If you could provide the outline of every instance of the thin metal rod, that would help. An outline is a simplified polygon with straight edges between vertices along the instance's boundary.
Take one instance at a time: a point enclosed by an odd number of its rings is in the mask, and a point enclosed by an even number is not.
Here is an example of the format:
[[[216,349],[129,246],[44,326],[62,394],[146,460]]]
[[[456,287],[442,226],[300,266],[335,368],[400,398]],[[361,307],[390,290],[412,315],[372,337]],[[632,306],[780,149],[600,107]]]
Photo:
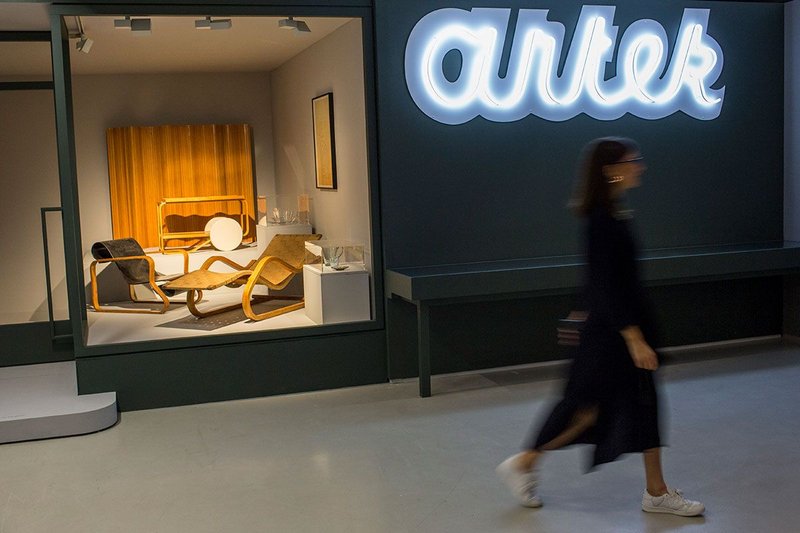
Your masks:
[[[27,90],[54,90],[54,85],[52,81],[20,81],[18,82],[0,82],[0,91]]]
[[[51,35],[50,31],[0,31],[0,42],[50,42]]]
[[[47,223],[47,212],[62,212],[61,207],[43,207],[41,210],[41,218],[44,258],[47,298],[47,303],[51,340],[55,340],[56,335],[55,328],[55,323],[52,298],[52,287],[50,269]]]

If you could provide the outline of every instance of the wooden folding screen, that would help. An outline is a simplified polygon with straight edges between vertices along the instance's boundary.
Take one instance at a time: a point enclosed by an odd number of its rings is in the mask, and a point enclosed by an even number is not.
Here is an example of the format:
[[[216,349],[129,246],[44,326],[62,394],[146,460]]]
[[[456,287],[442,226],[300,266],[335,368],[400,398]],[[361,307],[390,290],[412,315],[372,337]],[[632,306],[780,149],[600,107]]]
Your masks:
[[[234,195],[244,196],[247,201],[250,220],[250,231],[245,240],[255,240],[254,188],[251,133],[249,124],[229,125],[199,125],[132,127],[111,128],[107,130],[107,139],[113,238],[134,237],[146,248],[159,246],[157,204],[164,198]],[[198,204],[181,204],[167,207],[165,231],[201,231],[209,219],[216,215],[237,212],[239,205],[235,202],[214,202]],[[192,244],[188,241],[173,240],[168,245],[177,246]]]

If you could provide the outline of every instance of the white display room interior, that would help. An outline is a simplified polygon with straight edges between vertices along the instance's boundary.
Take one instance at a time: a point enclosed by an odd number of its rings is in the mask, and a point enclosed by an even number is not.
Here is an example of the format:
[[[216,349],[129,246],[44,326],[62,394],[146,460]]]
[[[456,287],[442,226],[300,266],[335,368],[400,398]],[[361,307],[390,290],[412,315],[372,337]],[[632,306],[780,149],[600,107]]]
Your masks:
[[[91,310],[90,249],[94,243],[114,239],[106,133],[109,128],[193,124],[248,124],[252,131],[254,207],[259,210],[250,222],[255,228],[254,239],[245,239],[237,246],[230,231],[234,224],[220,224],[218,235],[221,251],[211,244],[189,254],[189,270],[198,269],[209,257],[222,255],[242,265],[259,257],[275,234],[321,234],[323,239],[345,239],[363,243],[362,274],[371,285],[372,255],[363,66],[362,25],[358,18],[304,18],[312,32],[297,36],[278,27],[279,17],[233,17],[231,28],[223,31],[196,31],[193,17],[152,17],[152,33],[137,37],[114,29],[114,16],[82,16],[83,29],[95,42],[89,54],[71,50],[73,100],[81,233],[86,291],[89,346],[204,335],[215,335],[312,326],[322,323],[310,319],[303,309],[256,322],[234,312],[206,318],[194,318],[183,303],[186,294],[177,294],[164,314],[99,313]],[[316,188],[312,99],[326,93],[334,94],[336,189],[326,190]],[[98,284],[104,303],[123,309],[149,305],[128,300],[127,289],[113,265],[98,266]],[[181,257],[145,247],[160,273],[181,273]],[[240,301],[243,290],[223,287],[203,293],[203,304]],[[63,290],[63,252],[51,253],[56,290]],[[358,294],[366,311],[353,320],[370,320],[374,296],[369,286]],[[301,271],[286,290],[303,292],[303,275]],[[47,186],[58,192],[58,164],[53,158],[52,183]],[[42,200],[25,198],[26,208],[38,214]],[[59,227],[53,225],[49,241],[57,243]],[[137,286],[137,297],[150,298],[149,290]],[[257,287],[255,294],[264,294],[268,289]],[[205,51],[213,56],[201,61]],[[224,264],[212,269],[226,271]]]

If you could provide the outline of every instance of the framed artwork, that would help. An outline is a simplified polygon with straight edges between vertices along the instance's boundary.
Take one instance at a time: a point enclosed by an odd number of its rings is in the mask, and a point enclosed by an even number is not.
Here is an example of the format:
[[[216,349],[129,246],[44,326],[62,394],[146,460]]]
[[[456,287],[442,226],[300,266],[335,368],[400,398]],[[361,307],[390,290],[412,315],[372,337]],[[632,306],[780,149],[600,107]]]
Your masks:
[[[333,102],[333,93],[327,93],[312,99],[313,127],[316,177],[316,187],[320,189],[329,189],[333,190],[337,189],[336,171]]]

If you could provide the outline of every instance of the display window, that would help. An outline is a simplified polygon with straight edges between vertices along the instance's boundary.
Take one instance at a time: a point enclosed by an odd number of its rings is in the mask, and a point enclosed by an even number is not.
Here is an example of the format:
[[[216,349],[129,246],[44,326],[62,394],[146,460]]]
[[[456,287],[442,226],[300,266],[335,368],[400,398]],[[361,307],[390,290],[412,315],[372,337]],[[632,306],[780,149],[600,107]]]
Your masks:
[[[271,331],[306,331],[333,324],[368,323],[375,320],[373,240],[364,68],[363,19],[356,17],[287,16],[168,16],[162,15],[62,17],[70,32],[70,71],[80,229],[83,263],[87,347]]]
[[[19,82],[34,82],[51,81],[52,77],[50,72],[51,58],[50,43],[46,41],[0,41],[0,83]]]
[[[0,291],[11,304],[0,311],[0,326],[62,320],[68,319],[61,220],[59,211],[50,208],[58,205],[58,176],[54,116],[51,48],[46,6],[0,3],[0,162],[0,180],[4,185],[4,193],[0,198],[0,224],[8,230],[0,241],[0,256],[14,259],[6,261],[6,276],[0,282]]]

